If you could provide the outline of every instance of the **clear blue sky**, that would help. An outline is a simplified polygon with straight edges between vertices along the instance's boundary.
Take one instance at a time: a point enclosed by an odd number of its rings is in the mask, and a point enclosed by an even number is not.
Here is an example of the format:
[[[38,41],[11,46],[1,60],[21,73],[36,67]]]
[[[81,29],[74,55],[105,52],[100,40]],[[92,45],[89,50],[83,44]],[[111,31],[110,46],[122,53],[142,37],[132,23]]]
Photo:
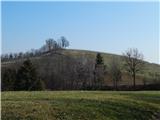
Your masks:
[[[70,48],[77,49],[82,49],[98,51],[110,53],[120,54],[127,49],[131,47],[137,48],[144,54],[145,60],[152,62],[158,63],[159,59],[158,57],[159,51],[159,23],[158,19],[159,15],[159,2],[2,2],[2,53],[6,53],[24,51],[29,50],[32,48],[38,48],[42,46],[47,38],[53,38],[57,39],[61,36],[65,36],[70,42]]]

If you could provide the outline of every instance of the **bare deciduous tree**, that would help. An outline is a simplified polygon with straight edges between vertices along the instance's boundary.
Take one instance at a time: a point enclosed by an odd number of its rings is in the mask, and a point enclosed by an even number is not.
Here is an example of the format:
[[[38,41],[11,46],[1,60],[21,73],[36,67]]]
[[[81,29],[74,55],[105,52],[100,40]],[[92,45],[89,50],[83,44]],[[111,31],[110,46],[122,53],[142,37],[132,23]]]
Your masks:
[[[53,46],[53,42],[54,40],[50,38],[46,40],[46,46],[48,49],[48,51],[51,51]]]
[[[142,70],[143,64],[144,64],[143,59],[143,55],[141,52],[140,54],[137,48],[131,48],[124,52],[123,54],[125,63],[125,67],[127,71],[131,74],[133,82],[133,85],[135,88],[136,84],[136,73]]]
[[[62,48],[65,48],[69,46],[69,41],[63,36],[62,35],[61,40],[60,38]]]
[[[109,65],[110,72],[113,82],[114,88],[117,90],[118,81],[120,81],[122,76],[120,65],[120,63],[119,63],[117,58],[113,57],[111,61],[110,62],[110,67]]]

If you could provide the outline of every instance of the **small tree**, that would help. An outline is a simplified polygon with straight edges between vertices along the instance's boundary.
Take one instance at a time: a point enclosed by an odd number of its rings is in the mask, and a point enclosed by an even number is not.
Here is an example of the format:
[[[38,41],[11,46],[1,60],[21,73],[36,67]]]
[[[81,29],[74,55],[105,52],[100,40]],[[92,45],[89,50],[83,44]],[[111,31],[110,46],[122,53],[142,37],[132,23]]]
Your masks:
[[[12,53],[10,53],[9,58],[11,61],[13,58],[13,57]]]
[[[129,49],[124,53],[123,53],[125,64],[125,69],[131,74],[133,82],[133,86],[135,87],[136,83],[136,73],[142,70],[143,64],[144,64],[143,59],[143,54],[139,53],[138,49],[134,48],[136,49],[132,48],[134,49]]]
[[[17,59],[18,55],[17,53],[14,53],[13,57],[14,55],[14,59]]]
[[[4,57],[4,61],[7,61],[9,59],[9,55],[7,54],[5,54]]]
[[[61,46],[57,43],[58,42],[51,38],[47,40],[46,39],[46,44],[47,45],[43,46],[47,48],[47,51],[52,51],[56,52],[60,47]],[[46,48],[42,48],[44,49]],[[46,50],[44,50],[44,51],[45,51]]]
[[[54,40],[51,38],[50,38],[46,40],[46,46],[48,49],[48,51],[51,51],[53,48],[53,44]]]
[[[79,88],[84,89],[86,89],[87,84],[88,72],[87,65],[82,64],[84,63],[79,62],[77,65],[76,74],[77,72],[77,80],[76,78],[77,84],[76,86],[79,90]]]
[[[105,66],[104,65],[103,58],[100,53],[97,53],[96,58],[95,68],[94,73],[94,87],[95,85],[97,89],[98,86],[98,88],[102,88],[102,83],[103,85],[104,80]]]
[[[109,71],[111,75],[113,82],[114,88],[117,90],[118,81],[122,80],[121,79],[122,74],[121,76],[121,70],[120,65],[117,59],[116,58],[112,58],[111,62],[110,63],[110,68],[109,66],[110,70],[111,71]]]
[[[96,65],[99,65],[102,64],[100,65],[104,64],[103,59],[103,58],[100,53],[97,53],[96,60]]]
[[[53,41],[52,47],[53,45],[53,50],[56,54],[56,51],[58,51],[60,47],[58,43],[56,42],[58,41]]]
[[[41,89],[41,87],[39,88],[37,87],[41,85],[38,84],[41,84],[37,76],[36,70],[35,68],[29,59],[25,61],[24,60],[23,64],[18,71],[17,76],[17,78],[15,84],[15,90],[37,90]]]
[[[22,58],[23,57],[23,53],[21,52],[19,53],[18,54],[18,58]]]
[[[63,48],[65,48],[69,46],[69,42],[63,35],[60,40],[61,40],[62,49]]]

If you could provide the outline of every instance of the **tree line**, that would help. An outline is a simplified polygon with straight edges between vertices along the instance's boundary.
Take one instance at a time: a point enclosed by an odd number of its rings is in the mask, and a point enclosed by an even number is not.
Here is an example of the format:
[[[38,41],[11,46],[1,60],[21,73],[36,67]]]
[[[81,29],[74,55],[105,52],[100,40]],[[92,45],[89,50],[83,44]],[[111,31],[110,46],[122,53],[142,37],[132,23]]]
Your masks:
[[[45,75],[44,78],[40,75],[38,73],[36,68],[32,63],[30,59],[28,59],[23,62],[23,63],[17,70],[9,68],[6,68],[2,73],[2,91],[8,91],[12,90],[19,91],[24,90],[28,91],[41,90],[49,89],[49,87],[47,87],[46,81],[43,79],[48,79],[47,75],[46,77]],[[98,53],[96,59],[95,69],[94,74],[94,82],[93,80],[89,86],[86,80],[91,73],[87,73],[90,71],[85,67],[79,62],[78,62],[79,64],[76,63],[76,77],[72,76],[73,73],[68,73],[70,74],[64,77],[66,77],[71,75],[75,80],[71,81],[66,81],[68,80],[62,81],[61,82],[61,78],[58,78],[58,80],[53,82],[53,78],[52,81],[52,83],[49,83],[50,85],[59,83],[60,81],[60,86],[58,86],[58,88],[55,87],[57,86],[51,86],[61,90],[66,89],[88,89],[101,89],[104,83],[104,72],[104,65],[102,57],[100,53]],[[68,84],[66,84],[66,82],[71,82]],[[64,72],[67,73],[67,71]]]
[[[17,71],[13,69],[6,69],[3,75],[2,76],[2,90],[7,90],[5,91],[12,90],[24,90],[28,91],[33,90],[44,90],[45,86],[44,87],[44,82],[38,77],[36,69],[33,65],[29,59],[25,61],[24,60],[23,64]]]
[[[24,52],[14,53],[2,54],[1,57],[1,61],[4,62],[18,59],[27,58],[38,56],[39,56],[45,53],[50,52],[51,52],[51,51],[56,53],[56,52],[66,48],[69,47],[69,41],[63,36],[61,36],[60,39],[56,40],[55,40],[52,38],[47,39],[45,44],[41,47],[38,49],[32,49],[28,51],[23,53]]]
[[[42,46],[36,53],[32,51],[27,57],[26,56],[27,53],[22,54],[21,57],[16,58],[26,58],[20,67],[2,69],[2,90],[42,90],[46,89],[51,90],[57,90],[76,89],[93,90],[100,89],[98,90],[106,89],[105,83],[104,79],[105,79],[106,74],[110,74],[113,82],[113,89],[118,90],[119,88],[118,84],[122,79],[122,69],[125,69],[126,72],[129,73],[132,79],[134,90],[136,87],[136,77],[138,73],[142,71],[145,65],[143,59],[143,54],[138,51],[138,49],[129,49],[123,53],[123,57],[122,64],[117,58],[113,57],[112,58],[107,67],[105,64],[101,53],[97,53],[96,57],[95,59],[83,57],[77,58],[56,53],[61,53],[61,49],[65,50],[65,48],[69,46],[69,41],[65,37],[61,37],[60,39],[56,41],[53,39],[47,39],[45,45]],[[46,56],[35,62],[30,60],[31,57],[43,55],[43,54],[53,53],[52,56]],[[158,78],[159,80],[158,74],[154,75],[156,82]],[[11,57],[9,60],[16,59]],[[145,78],[144,81],[145,83]]]

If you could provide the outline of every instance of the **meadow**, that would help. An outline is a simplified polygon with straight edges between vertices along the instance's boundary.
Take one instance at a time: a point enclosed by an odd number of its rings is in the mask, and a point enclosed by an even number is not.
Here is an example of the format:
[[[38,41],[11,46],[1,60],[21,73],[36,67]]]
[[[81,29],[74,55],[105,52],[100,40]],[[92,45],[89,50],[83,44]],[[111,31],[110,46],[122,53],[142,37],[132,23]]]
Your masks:
[[[160,91],[128,91],[123,92],[121,91],[117,92],[115,91],[44,91],[26,92],[20,91],[22,92],[1,92],[1,104],[2,108],[1,113],[2,120],[160,120]]]

